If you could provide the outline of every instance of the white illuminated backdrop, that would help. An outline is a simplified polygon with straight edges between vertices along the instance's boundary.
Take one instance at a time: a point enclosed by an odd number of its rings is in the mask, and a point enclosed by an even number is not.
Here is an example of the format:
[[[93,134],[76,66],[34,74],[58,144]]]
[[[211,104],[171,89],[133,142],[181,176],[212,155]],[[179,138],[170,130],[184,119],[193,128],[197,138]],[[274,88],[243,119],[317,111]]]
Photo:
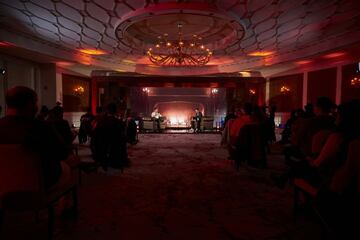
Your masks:
[[[140,89],[133,88],[130,101],[132,110],[144,116],[149,116],[154,107],[158,107],[160,112],[166,119],[168,127],[189,127],[191,123],[190,120],[195,113],[194,111],[196,107],[204,114],[202,115],[214,118],[214,126],[219,126],[220,122],[224,119],[226,111],[226,89],[222,88],[196,88],[164,87],[160,88],[148,87],[144,87]]]

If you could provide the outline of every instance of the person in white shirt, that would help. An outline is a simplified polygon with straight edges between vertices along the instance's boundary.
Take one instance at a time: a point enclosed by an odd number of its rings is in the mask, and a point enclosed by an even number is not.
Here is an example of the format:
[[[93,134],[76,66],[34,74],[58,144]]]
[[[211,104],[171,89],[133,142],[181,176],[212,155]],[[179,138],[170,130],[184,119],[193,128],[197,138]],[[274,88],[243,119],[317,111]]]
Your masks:
[[[151,116],[154,122],[154,129],[155,131],[159,131],[160,133],[160,118],[163,116],[159,113],[158,108],[154,108],[154,110],[151,114]]]

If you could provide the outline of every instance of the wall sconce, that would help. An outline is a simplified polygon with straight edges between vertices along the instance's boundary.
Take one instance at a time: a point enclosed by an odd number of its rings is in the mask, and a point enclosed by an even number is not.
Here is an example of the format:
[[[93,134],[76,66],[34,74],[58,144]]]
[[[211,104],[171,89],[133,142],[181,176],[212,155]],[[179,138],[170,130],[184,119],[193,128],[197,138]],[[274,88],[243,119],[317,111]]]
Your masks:
[[[84,92],[85,91],[84,87],[80,86],[76,87],[74,89],[74,94],[77,96],[81,96]]]
[[[249,94],[251,95],[255,95],[256,94],[256,90],[254,89],[249,89]]]
[[[360,88],[360,77],[353,77],[350,82],[350,85],[355,88]]]
[[[213,94],[217,94],[218,93],[218,89],[217,88],[213,88],[212,90],[211,88],[211,93]]]
[[[283,86],[280,88],[280,92],[284,94],[286,94],[290,92],[291,91],[289,87],[285,86]]]
[[[143,88],[142,91],[147,94],[150,92],[150,89],[146,87],[147,88]]]

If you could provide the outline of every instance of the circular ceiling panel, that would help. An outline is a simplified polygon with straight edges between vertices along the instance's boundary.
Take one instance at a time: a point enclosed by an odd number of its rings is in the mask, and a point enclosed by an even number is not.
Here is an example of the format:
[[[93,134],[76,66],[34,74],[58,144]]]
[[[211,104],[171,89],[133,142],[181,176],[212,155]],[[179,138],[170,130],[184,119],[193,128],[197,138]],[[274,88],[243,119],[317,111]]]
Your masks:
[[[158,37],[167,34],[169,40],[175,40],[178,36],[178,24],[182,23],[183,40],[189,40],[195,34],[202,38],[202,43],[214,51],[220,50],[228,52],[234,45],[238,45],[243,37],[245,30],[242,23],[238,19],[234,19],[225,13],[205,3],[188,3],[184,4],[164,3],[137,10],[123,17],[117,24],[115,28],[115,33],[119,41],[119,47],[128,52],[144,52],[158,41]]]

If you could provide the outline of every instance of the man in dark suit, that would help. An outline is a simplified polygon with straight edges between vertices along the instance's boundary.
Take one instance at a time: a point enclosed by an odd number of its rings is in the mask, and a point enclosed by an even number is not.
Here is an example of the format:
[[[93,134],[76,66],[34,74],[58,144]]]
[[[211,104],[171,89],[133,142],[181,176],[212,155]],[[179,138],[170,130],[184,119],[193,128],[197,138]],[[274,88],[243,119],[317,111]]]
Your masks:
[[[201,124],[202,116],[203,118],[202,111],[201,113],[197,107],[195,110],[195,114],[194,118],[195,122],[195,133],[200,132],[201,128]]]

